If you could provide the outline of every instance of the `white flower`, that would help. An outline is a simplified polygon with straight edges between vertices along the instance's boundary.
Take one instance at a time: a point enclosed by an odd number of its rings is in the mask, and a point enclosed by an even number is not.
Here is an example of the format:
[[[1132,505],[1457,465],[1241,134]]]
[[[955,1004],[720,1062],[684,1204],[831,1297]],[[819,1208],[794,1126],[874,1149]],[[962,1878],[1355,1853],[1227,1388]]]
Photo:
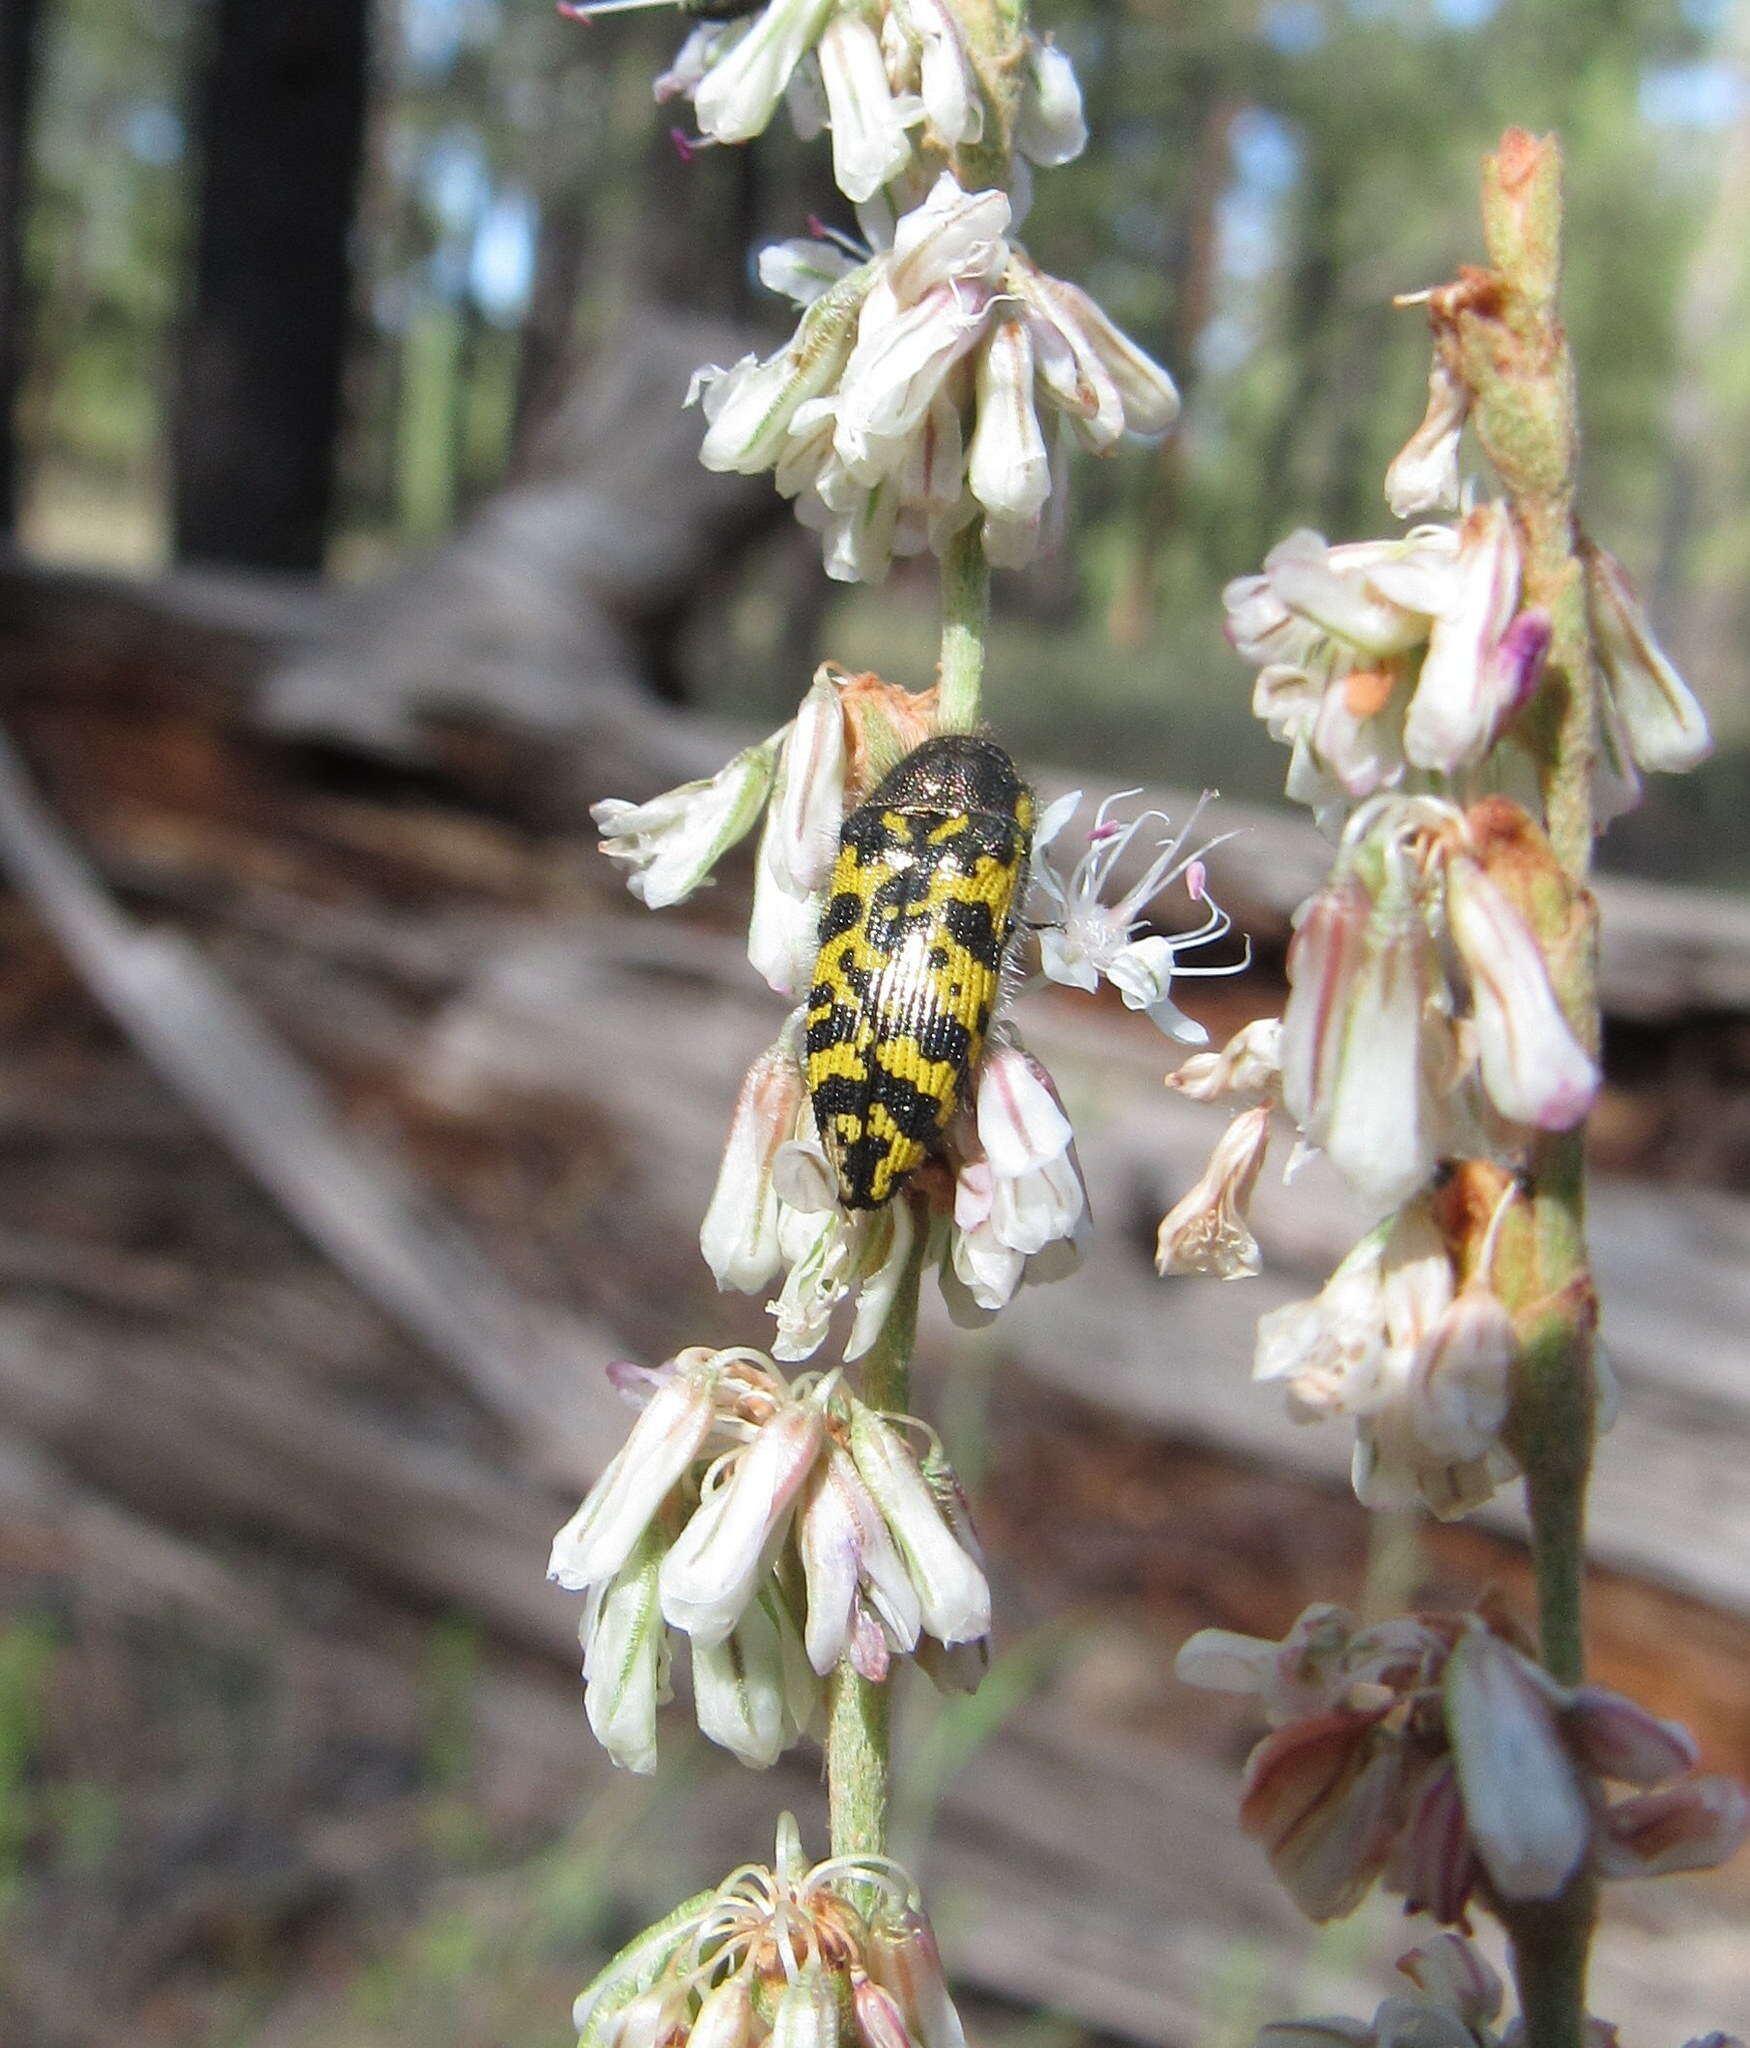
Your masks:
[[[976,1077],[972,1114],[975,1136],[960,1132],[951,1145],[957,1156],[952,1227],[942,1273],[945,1300],[957,1321],[976,1324],[1005,1305],[1025,1279],[1057,1279],[1075,1267],[1087,1216],[1086,1196],[1073,1146],[1073,1132],[1045,1068],[1015,1045],[989,1048]],[[963,1301],[952,1281],[966,1292]]]
[[[819,1686],[802,1656],[796,1624],[781,1590],[774,1579],[744,1608],[727,1639],[713,1645],[694,1639],[692,1661],[696,1715],[701,1732],[753,1768],[768,1768],[809,1729],[818,1716],[822,1702]]]
[[[1403,1506],[1419,1499],[1442,1519],[1460,1515],[1491,1497],[1518,1469],[1500,1437],[1508,1414],[1511,1370],[1519,1348],[1508,1313],[1479,1277],[1458,1292],[1450,1253],[1424,1204],[1416,1204],[1371,1233],[1344,1259],[1320,1296],[1267,1313],[1259,1323],[1254,1378],[1285,1382],[1291,1416],[1306,1423],[1346,1414],[1357,1426],[1353,1479],[1358,1498],[1370,1506]]]
[[[919,122],[925,112],[921,98],[891,91],[878,33],[861,14],[842,8],[834,12],[820,36],[817,51],[828,107],[835,177],[840,190],[854,202],[861,203],[905,170],[912,156],[907,130]]]
[[[1173,977],[1241,972],[1247,962],[1213,966],[1180,966],[1178,957],[1226,935],[1232,922],[1206,894],[1203,859],[1220,838],[1186,851],[1186,842],[1202,808],[1201,802],[1177,834],[1159,841],[1156,853],[1138,880],[1112,903],[1101,900],[1137,832],[1152,820],[1169,823],[1164,813],[1148,810],[1121,826],[1108,816],[1113,805],[1138,792],[1131,790],[1107,798],[1098,808],[1083,852],[1066,878],[1051,863],[1049,850],[1081,801],[1080,791],[1057,801],[1044,814],[1034,841],[1034,879],[1049,919],[1040,935],[1041,966],[1048,979],[1092,991],[1102,977],[1113,984],[1129,1008],[1144,1011],[1166,1035],[1191,1045],[1206,1043],[1207,1031],[1183,1014],[1169,996]],[[1204,922],[1184,934],[1138,937],[1151,901],[1182,876],[1192,900],[1205,906]]]
[[[1054,42],[1030,39],[1014,133],[1015,148],[1041,167],[1056,167],[1076,159],[1085,148],[1088,134],[1080,88],[1070,59]]]
[[[902,1437],[887,1421],[858,1402],[852,1409],[848,1449],[857,1473],[877,1506],[917,1593],[922,1628],[946,1646],[969,1642],[988,1635],[991,1623],[990,1590],[982,1569],[957,1538]]]
[[[1457,509],[1460,499],[1458,448],[1470,405],[1470,387],[1438,346],[1431,362],[1427,408],[1423,420],[1386,470],[1385,496],[1393,515],[1401,520],[1432,511]]]
[[[1697,766],[1713,749],[1705,713],[1657,641],[1624,569],[1606,550],[1587,543],[1584,552],[1588,600],[1596,653],[1605,683],[1606,718],[1619,729],[1633,762],[1649,772],[1684,772]]]
[[[701,132],[713,140],[728,143],[747,141],[765,129],[800,58],[813,47],[836,12],[836,0],[770,0],[748,24],[730,24],[741,33],[721,38],[715,58],[691,93]]]
[[[616,1764],[643,1776],[655,1771],[657,1760],[656,1711],[669,1696],[667,1638],[660,1611],[657,1580],[661,1561],[660,1542],[647,1535],[628,1561],[592,1593],[580,1630],[584,1653],[585,1705],[590,1727]]]
[[[981,92],[966,49],[964,32],[949,0],[892,0],[883,21],[883,37],[888,49],[889,70],[896,86],[914,84],[922,99],[928,128],[942,148],[950,150],[982,136],[983,112]]]
[[[712,778],[688,783],[639,805],[608,798],[593,805],[590,814],[601,831],[603,852],[626,867],[628,889],[650,908],[663,908],[685,899],[705,881],[718,860],[751,829],[769,795],[783,737],[781,733],[737,755]]]

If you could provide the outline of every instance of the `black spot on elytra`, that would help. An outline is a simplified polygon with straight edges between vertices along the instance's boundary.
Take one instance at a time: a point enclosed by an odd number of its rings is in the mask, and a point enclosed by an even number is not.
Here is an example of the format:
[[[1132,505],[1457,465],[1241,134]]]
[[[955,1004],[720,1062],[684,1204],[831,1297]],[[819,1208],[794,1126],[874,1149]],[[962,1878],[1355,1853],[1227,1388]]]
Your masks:
[[[818,931],[819,943],[823,945],[855,927],[862,915],[862,900],[855,892],[845,891],[833,895],[826,904],[821,915]]]
[[[943,907],[943,922],[950,936],[962,946],[974,960],[994,973],[999,967],[1001,947],[989,904],[979,901],[969,903],[953,900]]]
[[[806,1049],[810,1055],[821,1053],[836,1045],[854,1043],[858,1035],[860,1014],[857,1010],[835,1003],[826,1009],[825,1014],[812,1017],[807,1028]]]

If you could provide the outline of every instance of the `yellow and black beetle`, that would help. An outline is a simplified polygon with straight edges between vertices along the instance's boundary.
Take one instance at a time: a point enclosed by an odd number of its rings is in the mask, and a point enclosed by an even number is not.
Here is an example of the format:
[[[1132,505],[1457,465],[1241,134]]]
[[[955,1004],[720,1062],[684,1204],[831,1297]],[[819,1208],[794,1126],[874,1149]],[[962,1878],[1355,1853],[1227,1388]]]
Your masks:
[[[881,1208],[937,1148],[965,1096],[999,997],[1002,968],[1026,876],[1036,804],[1007,753],[990,739],[944,734],[925,741],[902,759],[846,819],[819,929],[820,949],[806,1015],[806,1072],[816,1120],[846,1208]]]

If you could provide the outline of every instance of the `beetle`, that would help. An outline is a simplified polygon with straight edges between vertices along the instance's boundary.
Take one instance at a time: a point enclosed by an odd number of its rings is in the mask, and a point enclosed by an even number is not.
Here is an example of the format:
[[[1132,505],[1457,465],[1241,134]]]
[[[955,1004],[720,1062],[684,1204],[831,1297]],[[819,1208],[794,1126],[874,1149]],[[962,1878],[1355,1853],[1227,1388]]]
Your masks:
[[[1037,806],[1004,748],[984,737],[951,733],[926,740],[902,759],[846,818],[819,928],[819,953],[806,1013],[806,1075],[817,1125],[845,1207],[861,1211],[882,1208],[941,1146],[949,1124],[964,1100],[999,998],[1004,958],[1024,888]]]

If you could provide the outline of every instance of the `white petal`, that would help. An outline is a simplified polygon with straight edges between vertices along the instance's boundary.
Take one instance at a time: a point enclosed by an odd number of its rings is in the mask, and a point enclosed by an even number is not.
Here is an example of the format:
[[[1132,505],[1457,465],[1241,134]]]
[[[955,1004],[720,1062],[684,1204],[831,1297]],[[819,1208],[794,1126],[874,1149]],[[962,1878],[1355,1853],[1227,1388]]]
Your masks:
[[[1076,159],[1085,148],[1088,134],[1080,88],[1067,53],[1049,41],[1034,41],[1030,46],[1015,123],[1014,145],[1023,155],[1042,167],[1056,167]]]
[[[844,9],[833,13],[819,39],[817,53],[828,104],[836,184],[854,202],[864,201],[903,170],[911,159],[911,145],[905,129],[922,118],[922,102],[909,95],[895,96],[890,89],[877,33],[861,15]]]
[[[701,78],[693,97],[701,132],[717,141],[726,143],[747,141],[765,129],[792,72],[804,53],[815,44],[834,9],[835,0],[769,0],[746,34]]]

